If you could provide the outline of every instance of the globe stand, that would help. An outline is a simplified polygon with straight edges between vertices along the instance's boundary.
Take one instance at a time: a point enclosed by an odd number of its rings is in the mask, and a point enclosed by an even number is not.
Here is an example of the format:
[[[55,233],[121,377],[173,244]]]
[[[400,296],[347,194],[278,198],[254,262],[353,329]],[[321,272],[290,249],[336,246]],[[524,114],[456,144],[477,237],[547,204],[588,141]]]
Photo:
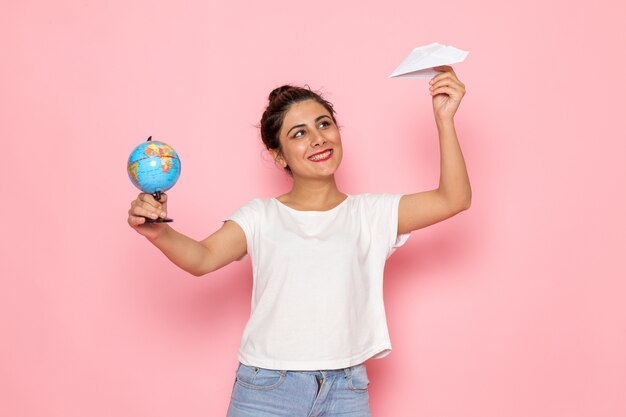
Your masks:
[[[160,223],[173,222],[173,219],[169,218],[160,218],[160,217],[156,219],[148,218],[146,216],[146,223]],[[155,200],[160,201],[161,199],[161,191],[157,191],[151,195],[155,198]]]

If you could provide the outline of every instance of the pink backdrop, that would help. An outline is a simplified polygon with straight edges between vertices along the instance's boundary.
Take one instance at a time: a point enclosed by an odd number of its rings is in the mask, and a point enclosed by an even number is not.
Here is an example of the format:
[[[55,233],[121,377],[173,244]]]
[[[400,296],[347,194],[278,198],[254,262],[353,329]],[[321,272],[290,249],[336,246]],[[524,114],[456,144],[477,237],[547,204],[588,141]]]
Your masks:
[[[385,294],[393,351],[386,359],[368,361],[373,416],[565,417],[626,415],[625,219],[626,140],[622,123],[626,112],[626,67],[624,50],[626,3],[616,0],[585,2],[528,0],[507,5],[501,1],[393,2],[335,1],[293,2],[26,1],[1,3],[0,136],[2,143],[2,218],[0,303],[0,416],[225,416],[237,364],[236,351],[250,309],[251,273],[249,258],[200,279],[184,273],[126,225],[126,212],[137,193],[124,170],[130,150],[150,135],[174,145],[183,160],[182,178],[170,194],[170,213],[178,230],[200,240],[215,231],[224,217],[250,198],[280,195],[288,189],[289,180],[264,154],[256,127],[270,89],[284,83],[308,83],[334,102],[343,131],[345,157],[337,179],[344,192],[415,192],[437,187],[438,143],[426,81],[386,78],[413,47],[437,41],[471,51],[466,62],[453,66],[468,89],[455,120],[473,186],[473,207],[446,222],[414,232],[409,242],[388,261]]]

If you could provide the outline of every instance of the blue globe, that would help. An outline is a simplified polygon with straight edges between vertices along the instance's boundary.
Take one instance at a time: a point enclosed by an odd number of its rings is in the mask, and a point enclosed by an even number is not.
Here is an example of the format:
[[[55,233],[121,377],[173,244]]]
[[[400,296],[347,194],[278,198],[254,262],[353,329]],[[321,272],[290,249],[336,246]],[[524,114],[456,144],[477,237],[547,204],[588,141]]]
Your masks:
[[[156,141],[152,141],[150,137],[147,141],[136,147],[131,153],[128,160],[127,167],[128,174],[132,182],[137,188],[143,192],[151,194],[159,194],[168,190],[176,184],[181,172],[181,163],[177,153],[168,145],[162,142]]]

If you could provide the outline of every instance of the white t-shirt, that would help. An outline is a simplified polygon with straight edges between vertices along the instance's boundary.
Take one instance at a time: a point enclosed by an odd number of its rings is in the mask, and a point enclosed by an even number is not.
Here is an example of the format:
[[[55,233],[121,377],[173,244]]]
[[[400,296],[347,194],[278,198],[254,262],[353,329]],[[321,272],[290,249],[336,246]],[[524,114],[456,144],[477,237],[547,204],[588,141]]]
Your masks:
[[[246,235],[247,251],[252,261],[253,283],[250,318],[244,330],[238,354],[239,361],[246,365],[279,370],[319,370],[344,368],[359,364],[370,358],[381,358],[389,354],[391,349],[383,300],[383,272],[386,259],[409,238],[409,233],[397,235],[399,202],[402,195],[388,194],[362,194],[349,196],[341,203],[329,211],[302,211],[291,208],[273,198],[251,200],[233,213],[228,219],[240,225]]]

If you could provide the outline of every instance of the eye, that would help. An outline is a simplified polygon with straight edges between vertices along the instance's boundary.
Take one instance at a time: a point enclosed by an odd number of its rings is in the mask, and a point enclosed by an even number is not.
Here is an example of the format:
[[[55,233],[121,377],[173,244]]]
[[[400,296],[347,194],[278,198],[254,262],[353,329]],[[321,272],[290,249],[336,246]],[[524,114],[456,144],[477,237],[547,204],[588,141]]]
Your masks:
[[[296,131],[293,136],[293,138],[298,138],[304,135],[305,131],[301,129],[301,130]]]
[[[319,126],[321,128],[327,128],[333,125],[333,123],[331,119],[327,117],[320,121]]]

